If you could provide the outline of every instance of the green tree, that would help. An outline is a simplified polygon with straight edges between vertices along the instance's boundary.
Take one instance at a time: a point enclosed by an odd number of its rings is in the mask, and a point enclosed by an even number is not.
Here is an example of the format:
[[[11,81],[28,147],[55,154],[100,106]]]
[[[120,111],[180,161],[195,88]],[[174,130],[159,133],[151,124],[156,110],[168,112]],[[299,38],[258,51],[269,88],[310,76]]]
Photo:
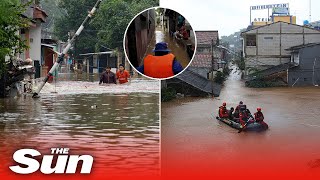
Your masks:
[[[54,30],[55,21],[59,18],[60,18],[66,15],[66,10],[59,7],[59,0],[41,0],[40,3],[42,7],[42,8],[48,15],[48,16],[45,23],[42,24],[42,28],[45,29],[50,32],[53,32]]]
[[[107,47],[111,49],[116,49],[121,50],[122,48],[123,38],[127,25],[134,16],[141,11],[149,7],[158,6],[159,2],[158,0],[109,0],[104,0],[101,4],[94,17],[90,23],[85,28],[82,33],[75,42],[75,55],[82,53],[98,51],[103,47]],[[61,40],[67,41],[68,37],[68,32],[72,31],[75,32],[78,28],[97,0],[59,0],[59,8],[64,9],[66,13],[64,16],[56,17],[54,31]]]
[[[140,0],[132,1],[134,0],[129,1],[119,0],[110,0],[104,2],[101,7],[94,22],[97,29],[99,29],[98,34],[98,38],[99,40],[97,46],[102,45],[106,45],[113,49],[122,49],[123,39],[125,31],[129,23],[134,16],[145,9],[158,5],[159,1],[149,0]]]
[[[22,14],[25,12],[27,4],[22,4],[17,0],[2,0],[0,4],[0,79],[6,70],[6,66],[5,57],[7,56],[12,57],[19,53],[23,52],[27,47],[24,41],[20,39],[20,37],[18,33],[20,29],[28,27],[28,18],[23,18]]]
[[[56,16],[54,27],[54,31],[60,40],[67,41],[68,39],[68,35],[71,31],[71,35],[75,33],[85,18],[88,14],[88,10],[89,12],[95,4],[96,0],[60,0],[58,4],[60,9],[65,11],[65,14],[62,16]],[[97,32],[94,26],[90,23],[85,26],[85,28],[82,33],[77,39],[74,44],[75,55],[82,53],[90,52],[94,51],[94,49],[97,39]]]

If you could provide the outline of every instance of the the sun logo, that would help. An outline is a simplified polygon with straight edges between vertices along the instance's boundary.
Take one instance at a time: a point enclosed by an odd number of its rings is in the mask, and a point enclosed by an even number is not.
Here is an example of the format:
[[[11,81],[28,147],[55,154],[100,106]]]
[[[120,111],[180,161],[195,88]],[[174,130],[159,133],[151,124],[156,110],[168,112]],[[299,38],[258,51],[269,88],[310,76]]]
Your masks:
[[[53,174],[51,173],[61,174],[65,173],[68,174],[72,174],[76,173],[79,161],[82,161],[82,165],[80,173],[85,174],[90,174],[93,163],[93,157],[90,155],[69,155],[69,148],[51,148],[51,155],[43,155],[41,164],[35,159],[33,157],[41,156],[42,155],[39,151],[32,149],[22,149],[17,151],[13,154],[13,158],[15,162],[19,163],[19,165],[11,166],[9,167],[13,172],[21,174],[30,174],[35,172],[39,170],[44,174]],[[55,167],[51,167],[55,156],[57,157],[56,163]]]

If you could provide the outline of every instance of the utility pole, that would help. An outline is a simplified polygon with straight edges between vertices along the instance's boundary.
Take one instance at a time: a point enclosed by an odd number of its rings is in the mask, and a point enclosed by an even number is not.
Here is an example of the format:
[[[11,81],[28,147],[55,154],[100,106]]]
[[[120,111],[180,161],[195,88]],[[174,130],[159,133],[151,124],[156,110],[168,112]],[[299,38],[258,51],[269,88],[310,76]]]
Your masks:
[[[311,23],[311,21],[312,19],[311,20],[312,14],[311,16],[312,9],[311,0],[309,0],[309,23]]]
[[[212,38],[211,45],[211,75],[212,89],[212,97],[214,97],[214,82],[213,84],[214,80],[213,74],[214,66],[214,51],[213,53],[214,49],[214,41]]]
[[[37,90],[34,92],[32,97],[35,98],[40,96],[38,95],[48,80],[53,74],[53,72],[57,69],[61,62],[63,62],[65,55],[69,50],[71,48],[72,44],[80,34],[84,28],[85,24],[91,19],[102,1],[103,0],[98,0],[92,9],[88,14],[85,19],[82,23],[81,25],[66,46],[61,54],[62,55],[59,55],[58,59],[52,67],[45,78],[41,83]]]
[[[211,65],[211,69],[213,72],[214,68],[214,41],[212,38],[211,45],[211,63],[212,61]]]

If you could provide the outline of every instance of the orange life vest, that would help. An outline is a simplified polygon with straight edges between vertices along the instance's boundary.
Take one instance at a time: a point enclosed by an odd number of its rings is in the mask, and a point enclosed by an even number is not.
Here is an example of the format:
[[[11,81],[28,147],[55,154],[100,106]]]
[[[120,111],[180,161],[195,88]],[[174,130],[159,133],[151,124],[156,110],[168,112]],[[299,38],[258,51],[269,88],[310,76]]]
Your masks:
[[[169,53],[169,54],[161,56],[159,56],[147,55],[144,60],[144,74],[150,77],[157,78],[167,78],[175,75],[172,69],[175,56],[171,53]]]

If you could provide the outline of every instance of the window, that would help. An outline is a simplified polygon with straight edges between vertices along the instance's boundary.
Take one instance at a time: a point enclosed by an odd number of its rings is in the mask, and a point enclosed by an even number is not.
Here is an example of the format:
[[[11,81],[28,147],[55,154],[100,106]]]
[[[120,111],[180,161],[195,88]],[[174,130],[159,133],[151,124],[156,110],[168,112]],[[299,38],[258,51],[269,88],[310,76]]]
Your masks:
[[[256,35],[247,35],[246,40],[246,45],[249,46],[256,46]]]
[[[265,40],[273,40],[273,37],[264,37]]]
[[[292,62],[296,64],[299,64],[299,53],[294,53],[292,56]]]
[[[93,55],[93,67],[96,68],[98,67],[98,56],[97,55]]]

